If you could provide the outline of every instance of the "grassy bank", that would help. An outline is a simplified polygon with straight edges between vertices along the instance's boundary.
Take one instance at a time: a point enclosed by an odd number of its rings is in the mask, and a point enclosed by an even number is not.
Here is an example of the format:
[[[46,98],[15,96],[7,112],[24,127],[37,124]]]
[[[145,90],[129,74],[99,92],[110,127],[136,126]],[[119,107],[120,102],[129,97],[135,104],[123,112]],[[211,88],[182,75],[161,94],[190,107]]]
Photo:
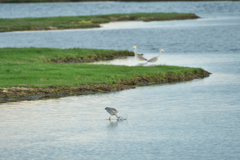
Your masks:
[[[155,21],[172,20],[176,20],[189,19],[200,18],[194,14],[190,13],[134,13],[132,14],[116,14],[106,15],[84,16],[77,16],[61,17],[57,17],[35,18],[28,18],[6,19],[0,19],[0,32],[18,31],[41,30],[52,30],[65,29],[88,28],[93,28],[100,27],[100,24],[105,23],[119,21]]]
[[[204,77],[209,75],[209,73],[200,68],[195,68],[171,66],[151,66],[147,67],[141,66],[130,67],[126,66],[106,65],[97,65],[82,63],[52,63],[60,59],[69,59],[73,60],[86,59],[97,60],[93,58],[98,56],[103,58],[127,55],[133,55],[133,53],[128,51],[103,50],[93,49],[64,49],[42,48],[4,48],[0,50],[0,102],[8,101],[10,99],[28,98],[36,96],[57,95],[63,95],[79,93],[93,92],[116,91],[130,88],[134,85],[139,83],[160,82],[164,82],[188,80],[196,78]]]

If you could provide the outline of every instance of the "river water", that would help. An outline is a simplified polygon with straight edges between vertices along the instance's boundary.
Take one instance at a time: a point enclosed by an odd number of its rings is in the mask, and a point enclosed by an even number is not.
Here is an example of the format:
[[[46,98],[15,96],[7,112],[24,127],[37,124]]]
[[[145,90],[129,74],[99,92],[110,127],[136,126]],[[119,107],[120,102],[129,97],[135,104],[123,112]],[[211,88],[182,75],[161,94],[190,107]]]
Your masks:
[[[86,48],[125,49],[131,50],[131,46],[136,45],[138,53],[143,53],[146,58],[157,56],[161,47],[165,50],[157,64],[176,65],[181,66],[200,67],[212,73],[211,77],[185,82],[140,86],[133,89],[110,93],[66,97],[55,99],[15,102],[0,104],[0,159],[114,159],[216,159],[237,160],[240,156],[240,43],[240,2],[164,2],[138,3],[132,2],[128,3],[122,2],[95,2],[87,3],[0,4],[0,15],[3,18],[79,15],[142,12],[192,12],[203,18],[194,20],[155,22],[124,22],[105,24],[99,29],[86,29],[55,31],[21,32],[0,33],[0,47],[39,47],[72,48],[77,47]],[[131,66],[139,65],[135,58],[129,57],[110,61],[96,62],[102,64],[127,65]],[[114,107],[119,111],[119,115],[127,114],[129,118],[125,121],[117,121],[113,116],[112,121],[108,120],[109,114],[103,109],[107,107]],[[153,64],[143,63],[146,67]]]

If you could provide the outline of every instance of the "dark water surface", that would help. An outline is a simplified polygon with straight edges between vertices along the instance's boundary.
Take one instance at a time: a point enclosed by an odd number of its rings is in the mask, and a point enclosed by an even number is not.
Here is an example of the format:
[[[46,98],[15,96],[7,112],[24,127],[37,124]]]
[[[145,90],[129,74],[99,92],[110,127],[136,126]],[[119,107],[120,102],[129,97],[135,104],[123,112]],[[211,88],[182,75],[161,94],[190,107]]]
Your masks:
[[[196,13],[204,18],[194,20],[155,22],[126,22],[105,24],[101,29],[27,32],[0,33],[0,47],[40,47],[71,48],[75,47],[88,48],[121,49],[131,50],[131,46],[136,45],[138,53],[143,53],[146,58],[157,56],[161,47],[165,50],[157,64],[176,65],[181,66],[200,67],[212,73],[211,77],[185,82],[145,86],[113,93],[69,97],[54,99],[16,102],[0,104],[0,159],[119,159],[196,159],[237,160],[240,156],[240,62],[240,2],[174,2],[132,3],[112,2],[106,3],[96,2],[90,3],[11,4],[0,4],[0,16],[7,18],[34,16],[82,15],[89,14],[128,12],[151,12],[162,11],[191,12]],[[110,122],[108,113],[103,109],[107,107],[113,107],[119,110],[119,115],[128,114],[128,121],[117,122],[115,118]],[[110,61],[96,62],[96,64],[109,64],[134,66],[139,64],[134,57]],[[77,6],[83,6],[88,9],[75,11]],[[47,5],[52,7],[48,13],[45,12]],[[25,8],[19,10],[19,15],[16,7]],[[146,67],[153,64],[142,64]]]

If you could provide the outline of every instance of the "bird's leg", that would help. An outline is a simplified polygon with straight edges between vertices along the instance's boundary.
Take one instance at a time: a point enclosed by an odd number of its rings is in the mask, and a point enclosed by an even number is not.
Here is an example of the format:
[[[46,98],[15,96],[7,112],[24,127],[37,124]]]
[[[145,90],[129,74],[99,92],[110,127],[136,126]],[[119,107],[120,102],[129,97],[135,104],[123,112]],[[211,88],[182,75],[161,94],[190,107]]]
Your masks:
[[[112,116],[112,114],[109,118],[110,121]]]
[[[120,117],[117,116],[117,114],[114,115],[119,119]]]

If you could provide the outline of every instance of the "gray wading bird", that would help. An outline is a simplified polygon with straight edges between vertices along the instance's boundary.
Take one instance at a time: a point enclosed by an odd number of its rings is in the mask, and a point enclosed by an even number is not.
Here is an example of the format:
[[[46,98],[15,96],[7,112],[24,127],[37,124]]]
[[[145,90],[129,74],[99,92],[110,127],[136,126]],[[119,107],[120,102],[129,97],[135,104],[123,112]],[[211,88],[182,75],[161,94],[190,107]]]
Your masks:
[[[109,120],[111,120],[111,118],[114,114],[118,119],[121,118],[117,116],[118,111],[114,108],[112,108],[106,107],[105,109],[111,116],[110,115]]]
[[[160,53],[158,57],[154,57],[148,60],[147,62],[153,62],[155,64],[159,59],[161,55],[161,51],[166,52],[162,49],[161,48]]]
[[[135,48],[134,53],[136,58],[139,62],[140,64],[141,62],[142,61],[146,61],[148,60],[141,55],[136,53],[137,46],[136,48],[136,46],[132,46],[131,48]]]

